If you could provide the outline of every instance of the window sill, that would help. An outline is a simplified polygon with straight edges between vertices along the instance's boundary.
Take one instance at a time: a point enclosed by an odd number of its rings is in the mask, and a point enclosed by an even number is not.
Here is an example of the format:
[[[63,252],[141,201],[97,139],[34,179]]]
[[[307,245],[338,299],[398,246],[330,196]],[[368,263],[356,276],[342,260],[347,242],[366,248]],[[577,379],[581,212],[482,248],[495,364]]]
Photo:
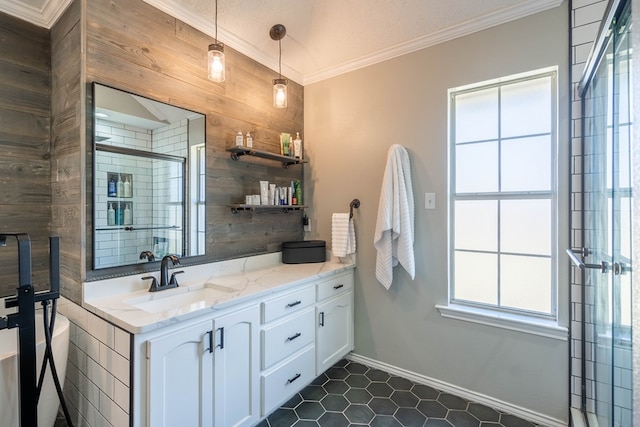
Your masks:
[[[453,304],[448,305],[435,305],[442,317],[455,319],[526,333],[564,341],[568,341],[568,329],[557,325],[555,321],[534,318],[505,313]]]

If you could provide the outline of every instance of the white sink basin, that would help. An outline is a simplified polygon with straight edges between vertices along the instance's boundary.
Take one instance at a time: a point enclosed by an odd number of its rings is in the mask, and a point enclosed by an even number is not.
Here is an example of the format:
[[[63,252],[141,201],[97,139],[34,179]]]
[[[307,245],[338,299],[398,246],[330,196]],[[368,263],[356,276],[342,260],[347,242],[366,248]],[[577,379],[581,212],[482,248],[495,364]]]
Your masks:
[[[222,297],[228,297],[230,293],[235,292],[234,289],[225,286],[209,283],[200,288],[179,288],[155,292],[139,297],[128,299],[123,302],[148,313],[158,313],[178,309],[182,312],[189,311],[195,311],[213,305]]]

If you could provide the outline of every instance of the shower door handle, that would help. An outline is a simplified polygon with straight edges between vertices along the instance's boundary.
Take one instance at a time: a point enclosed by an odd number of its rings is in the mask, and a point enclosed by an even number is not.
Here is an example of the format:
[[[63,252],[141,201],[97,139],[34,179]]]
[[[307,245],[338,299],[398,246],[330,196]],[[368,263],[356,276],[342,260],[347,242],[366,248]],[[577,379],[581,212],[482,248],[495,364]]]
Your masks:
[[[609,268],[609,263],[603,261],[599,264],[592,264],[584,263],[578,256],[578,254],[584,257],[588,256],[589,252],[587,248],[582,248],[577,250],[571,249],[566,249],[566,252],[570,258],[573,263],[580,269],[599,269],[602,273],[606,273]]]

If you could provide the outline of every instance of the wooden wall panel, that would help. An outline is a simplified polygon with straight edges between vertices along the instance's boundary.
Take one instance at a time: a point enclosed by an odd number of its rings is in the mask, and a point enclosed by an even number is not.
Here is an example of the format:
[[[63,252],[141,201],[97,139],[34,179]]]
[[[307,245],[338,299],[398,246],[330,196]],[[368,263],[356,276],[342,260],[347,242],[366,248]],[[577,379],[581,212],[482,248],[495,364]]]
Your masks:
[[[84,225],[86,208],[84,185],[85,172],[84,161],[84,131],[85,121],[83,117],[84,106],[83,69],[83,27],[82,20],[83,0],[76,0],[68,8],[51,30],[52,62],[52,100],[51,105],[52,127],[52,156],[51,167],[52,173],[50,186],[52,195],[51,211],[52,231],[60,237],[61,255],[61,285],[63,295],[77,303],[81,302],[81,286],[85,273],[85,263],[84,250],[86,238]]]
[[[279,132],[294,133],[303,129],[303,87],[290,81],[289,109],[279,110],[272,107],[271,81],[277,73],[227,47],[227,81],[221,84],[210,82],[206,77],[206,49],[212,39],[141,0],[76,0],[52,30],[53,149],[51,189],[53,196],[51,217],[54,231],[63,238],[63,294],[76,302],[81,302],[81,281],[112,273],[108,271],[90,272],[92,256],[91,237],[92,210],[90,189],[92,180],[91,171],[91,139],[85,133],[91,126],[90,86],[94,81],[206,114],[207,164],[207,254],[198,261],[211,261],[277,251],[282,241],[299,240],[303,237],[301,212],[248,212],[233,214],[227,204],[242,202],[246,193],[259,193],[259,181],[265,179],[280,185],[303,178],[302,165],[284,169],[279,164],[258,159],[231,160],[225,149],[232,144],[237,131],[252,132],[255,148],[279,152]]]
[[[51,196],[49,183],[50,121],[49,115],[50,93],[50,58],[49,31],[1,13],[0,14],[0,103],[0,233],[25,232],[30,235],[32,243],[32,283],[40,290],[48,285],[48,237],[50,233],[50,210]],[[0,297],[15,294],[18,283],[18,268],[17,245],[15,239],[10,239],[5,247],[0,247]]]

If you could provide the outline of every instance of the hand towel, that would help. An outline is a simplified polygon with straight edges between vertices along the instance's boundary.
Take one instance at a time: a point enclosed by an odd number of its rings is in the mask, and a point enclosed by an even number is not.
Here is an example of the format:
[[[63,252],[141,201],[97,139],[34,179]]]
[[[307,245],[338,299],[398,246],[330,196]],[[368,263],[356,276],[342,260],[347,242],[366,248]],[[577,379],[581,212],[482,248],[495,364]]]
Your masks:
[[[374,245],[377,251],[376,262],[376,277],[386,289],[390,288],[393,278],[393,267],[400,263],[413,280],[415,276],[415,263],[413,247],[414,239],[414,203],[409,156],[407,150],[399,144],[394,144],[389,148],[379,201],[377,221],[374,236]]]
[[[356,249],[355,230],[353,222],[348,213],[332,213],[332,252],[334,256],[341,257],[355,253]]]

